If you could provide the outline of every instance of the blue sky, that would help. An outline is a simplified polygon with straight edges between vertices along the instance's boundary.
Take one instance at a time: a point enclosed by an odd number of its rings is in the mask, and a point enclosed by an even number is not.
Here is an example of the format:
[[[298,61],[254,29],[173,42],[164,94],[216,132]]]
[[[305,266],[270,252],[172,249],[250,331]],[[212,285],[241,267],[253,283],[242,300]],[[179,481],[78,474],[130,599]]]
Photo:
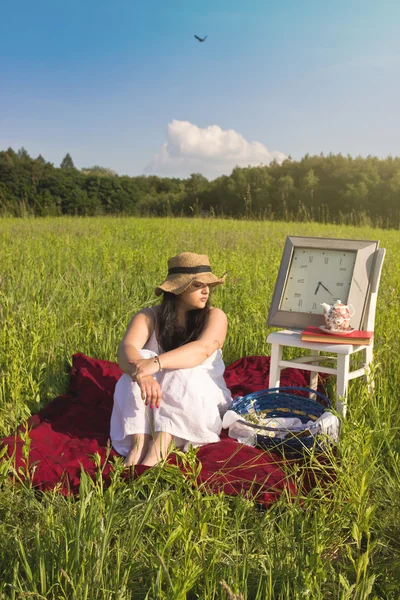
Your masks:
[[[57,166],[68,151],[79,169],[97,164],[131,175],[150,173],[181,176],[200,171],[210,178],[231,170],[235,164],[266,164],[274,157],[280,159],[287,154],[298,160],[307,153],[330,152],[365,156],[370,154],[382,157],[400,154],[400,2],[396,0],[281,0],[272,2],[268,0],[152,0],[140,1],[71,0],[67,2],[16,0],[3,6],[0,24],[0,149],[25,147],[32,156],[42,155]],[[194,39],[194,34],[209,36],[203,44]]]

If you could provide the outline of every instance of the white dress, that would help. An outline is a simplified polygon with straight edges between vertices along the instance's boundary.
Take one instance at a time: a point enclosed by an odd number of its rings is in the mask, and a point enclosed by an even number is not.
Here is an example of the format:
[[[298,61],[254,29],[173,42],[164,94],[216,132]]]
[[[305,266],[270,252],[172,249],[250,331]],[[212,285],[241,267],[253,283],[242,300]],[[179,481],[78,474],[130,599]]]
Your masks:
[[[186,450],[191,445],[196,446],[218,441],[222,426],[222,417],[232,404],[232,398],[223,378],[225,367],[222,357],[222,352],[218,349],[200,365],[192,368],[161,371],[152,376],[160,383],[162,398],[159,408],[149,409],[142,400],[139,386],[126,374],[122,375],[115,388],[113,409],[111,417],[110,434],[113,448],[121,455],[126,456],[131,448],[130,435],[140,433],[152,434],[160,431],[169,433],[173,436],[176,447]],[[163,353],[157,342],[155,329],[140,354],[144,358],[150,358]]]

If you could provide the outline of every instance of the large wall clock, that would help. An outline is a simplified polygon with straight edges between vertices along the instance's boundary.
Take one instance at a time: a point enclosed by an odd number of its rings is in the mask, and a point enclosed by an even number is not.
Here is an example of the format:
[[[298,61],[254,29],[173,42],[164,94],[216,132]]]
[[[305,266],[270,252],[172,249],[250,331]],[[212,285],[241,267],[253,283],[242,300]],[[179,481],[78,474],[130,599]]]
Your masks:
[[[339,299],[344,303],[353,305],[355,313],[351,320],[351,327],[361,330],[370,284],[370,279],[374,261],[379,244],[378,241],[288,236],[285,245],[275,288],[268,317],[268,326],[302,329],[310,325],[324,325],[322,302],[330,304]]]

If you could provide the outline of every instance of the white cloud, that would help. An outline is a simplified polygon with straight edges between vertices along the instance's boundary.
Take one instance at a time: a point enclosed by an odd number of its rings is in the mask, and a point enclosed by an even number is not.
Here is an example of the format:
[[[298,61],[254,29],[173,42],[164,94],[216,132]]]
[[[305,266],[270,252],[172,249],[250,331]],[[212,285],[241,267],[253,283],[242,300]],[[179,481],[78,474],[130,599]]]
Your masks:
[[[234,130],[222,130],[218,125],[212,125],[205,128],[201,128],[187,121],[173,120],[168,126],[168,141],[163,145],[159,154],[154,155],[152,161],[146,166],[145,171],[149,173],[172,176],[187,177],[192,173],[199,172],[211,179],[224,174],[229,175],[235,166],[243,167],[268,164],[275,159],[279,164],[288,157],[280,151],[270,151],[260,142],[249,142],[240,134]]]

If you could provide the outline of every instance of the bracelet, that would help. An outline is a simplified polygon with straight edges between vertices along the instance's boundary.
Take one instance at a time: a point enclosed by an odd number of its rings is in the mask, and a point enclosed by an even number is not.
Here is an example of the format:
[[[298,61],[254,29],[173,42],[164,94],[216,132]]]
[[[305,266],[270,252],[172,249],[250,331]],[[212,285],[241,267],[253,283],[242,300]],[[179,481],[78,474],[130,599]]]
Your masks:
[[[162,366],[158,355],[157,354],[154,358],[154,362],[157,362],[158,364],[158,368],[159,366],[158,372],[161,372],[162,370]]]

